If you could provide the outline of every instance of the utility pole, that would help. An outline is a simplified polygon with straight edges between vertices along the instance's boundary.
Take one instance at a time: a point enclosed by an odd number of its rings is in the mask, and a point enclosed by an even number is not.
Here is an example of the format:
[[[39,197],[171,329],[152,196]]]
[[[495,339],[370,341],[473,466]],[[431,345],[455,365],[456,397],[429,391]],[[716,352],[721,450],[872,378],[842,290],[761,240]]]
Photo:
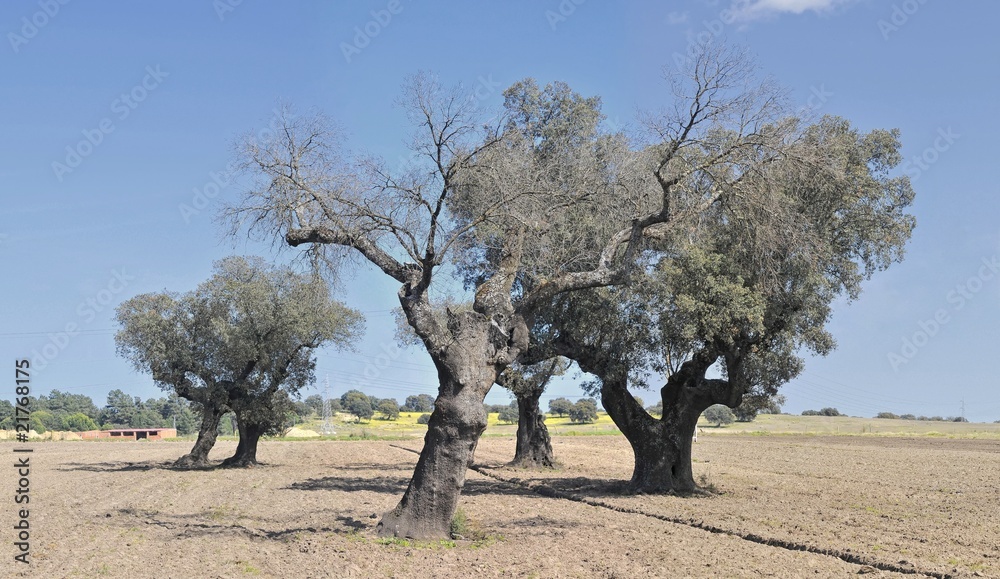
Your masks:
[[[330,435],[335,434],[332,424],[332,415],[330,401],[330,390],[329,377],[327,374],[325,382],[325,386],[323,398],[323,413],[324,423],[322,427],[322,433],[325,435]]]

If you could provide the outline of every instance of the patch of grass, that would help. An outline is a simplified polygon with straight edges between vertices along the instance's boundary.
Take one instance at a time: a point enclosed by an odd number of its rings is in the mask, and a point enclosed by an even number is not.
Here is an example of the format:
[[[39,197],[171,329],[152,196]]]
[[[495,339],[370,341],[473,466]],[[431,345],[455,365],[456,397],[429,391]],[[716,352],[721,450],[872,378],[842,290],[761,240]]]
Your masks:
[[[709,493],[714,494],[721,494],[719,490],[715,484],[708,477],[707,473],[702,473],[698,478],[698,484],[701,489]]]
[[[470,535],[472,530],[469,520],[463,508],[458,508],[453,517],[451,522],[449,531],[452,538],[465,537]]]
[[[407,547],[412,547],[413,543],[409,540],[401,538],[395,537],[387,537],[385,538],[380,538],[376,540],[376,544],[388,546]]]
[[[241,570],[244,574],[251,575],[259,575],[262,571],[248,562],[242,561],[237,561],[237,564],[242,564]]]

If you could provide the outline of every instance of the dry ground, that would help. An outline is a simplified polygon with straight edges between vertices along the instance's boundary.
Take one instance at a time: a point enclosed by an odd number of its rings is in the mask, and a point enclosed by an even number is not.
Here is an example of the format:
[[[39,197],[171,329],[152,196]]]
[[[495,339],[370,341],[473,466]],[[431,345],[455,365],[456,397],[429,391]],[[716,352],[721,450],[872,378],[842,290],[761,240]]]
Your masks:
[[[31,479],[32,566],[13,564],[12,530],[2,532],[6,563],[0,564],[0,576],[55,577],[473,577],[846,577],[873,570],[828,556],[764,545],[649,517],[545,496],[523,486],[542,484],[608,504],[681,519],[693,519],[723,529],[858,554],[868,560],[958,576],[1000,576],[1000,524],[996,518],[1000,496],[1000,441],[918,438],[705,436],[695,445],[695,470],[718,494],[694,497],[619,495],[616,482],[628,477],[632,456],[623,438],[608,436],[556,437],[553,446],[564,467],[545,474],[502,467],[513,453],[513,439],[493,437],[482,440],[476,459],[492,475],[522,481],[509,485],[471,470],[460,507],[489,539],[413,545],[378,539],[373,532],[380,513],[396,505],[418,456],[397,446],[419,448],[420,442],[267,441],[261,444],[262,467],[243,470],[176,471],[162,466],[186,451],[190,443],[35,443]],[[9,500],[0,512],[0,528],[11,529],[16,506]],[[2,489],[15,489],[14,468],[0,474]],[[234,450],[233,442],[221,442],[212,457],[219,460]],[[874,571],[869,577],[904,577],[900,572]],[[12,444],[0,445],[11,461]]]

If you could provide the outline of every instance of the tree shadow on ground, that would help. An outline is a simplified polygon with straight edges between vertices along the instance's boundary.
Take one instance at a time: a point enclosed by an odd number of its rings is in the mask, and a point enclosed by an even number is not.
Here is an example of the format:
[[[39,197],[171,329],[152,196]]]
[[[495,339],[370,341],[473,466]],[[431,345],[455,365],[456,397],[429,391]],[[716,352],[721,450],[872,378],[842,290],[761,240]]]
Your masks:
[[[172,460],[160,462],[150,461],[132,463],[128,462],[67,463],[60,465],[56,470],[67,472],[69,471],[104,472],[110,473],[158,470],[183,472],[188,471],[212,471],[221,469],[236,470],[247,468],[267,468],[281,465],[272,465],[268,463],[260,462],[251,467],[237,466],[222,466],[221,461],[199,466],[176,466]]]
[[[151,511],[143,511],[131,509],[120,509],[117,514],[142,520],[147,524],[161,528],[179,538],[187,538],[240,535],[252,539],[256,539],[286,541],[300,539],[302,535],[313,535],[334,533],[343,535],[360,532],[374,526],[374,521],[368,522],[346,514],[334,514],[333,519],[337,524],[312,526],[308,525],[274,530],[263,528],[253,528],[237,522],[227,522],[223,520],[214,520],[211,512],[184,514],[168,514]],[[109,513],[106,517],[114,516]]]
[[[654,493],[635,492],[630,486],[630,481],[621,479],[609,479],[582,477],[562,478],[538,477],[534,478],[519,479],[519,483],[531,487],[534,493],[544,496],[557,497],[561,494],[573,495],[578,497],[596,499],[650,495]],[[692,492],[683,492],[671,491],[663,493],[655,493],[661,496],[671,496],[681,498],[703,498],[715,493],[711,489],[705,489]]]
[[[379,477],[345,476],[332,475],[327,477],[308,479],[292,483],[282,490],[327,491],[357,492],[364,491],[384,494],[401,495],[405,491],[410,479],[409,477]],[[463,496],[498,495],[515,496],[530,496],[535,494],[532,490],[490,479],[484,480],[467,480],[461,492]]]
[[[409,481],[409,477],[372,477],[350,476],[335,476],[308,479],[290,484],[281,490],[328,491],[341,491],[350,492],[365,491],[386,494],[402,494]]]
[[[371,471],[375,472],[398,471],[403,471],[412,473],[414,469],[414,464],[389,464],[368,462],[370,463],[353,463],[346,465],[330,465],[330,468],[339,471]]]
[[[112,462],[87,463],[65,463],[59,466],[56,470],[63,471],[77,471],[100,472],[124,472],[139,471],[162,470],[195,470],[197,469],[181,469],[172,467],[174,461],[156,462],[149,461],[136,463],[124,462]],[[198,468],[197,470],[209,470],[213,467]]]

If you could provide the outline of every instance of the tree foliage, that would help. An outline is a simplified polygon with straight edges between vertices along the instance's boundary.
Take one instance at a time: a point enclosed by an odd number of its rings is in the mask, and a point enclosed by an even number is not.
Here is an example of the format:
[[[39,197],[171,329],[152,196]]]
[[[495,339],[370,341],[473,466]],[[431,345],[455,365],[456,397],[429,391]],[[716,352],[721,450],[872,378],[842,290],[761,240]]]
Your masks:
[[[558,397],[560,398],[555,398],[549,401],[549,412],[561,417],[568,415],[573,405],[573,403],[568,399],[564,397]]]
[[[735,417],[731,409],[727,406],[721,404],[717,404],[711,406],[705,410],[703,414],[705,419],[719,427],[726,424],[734,423]]]
[[[376,410],[380,413],[383,420],[397,420],[400,412],[400,407],[396,399],[390,398],[385,399],[381,399],[378,404]]]
[[[433,410],[434,397],[427,394],[421,394],[417,395],[409,395],[405,400],[402,410],[409,412],[415,412],[428,413]]]
[[[343,409],[347,412],[355,416],[357,421],[365,420],[369,420],[373,417],[375,410],[372,405],[371,400],[366,394],[357,390],[351,390],[344,393],[341,398],[341,404]]]
[[[162,293],[142,294],[123,303],[116,312],[121,329],[116,336],[119,352],[139,371],[151,373],[158,386],[209,409],[234,411],[241,425],[254,425],[253,431],[268,432],[284,421],[284,414],[276,411],[287,399],[275,394],[281,389],[291,395],[314,380],[314,350],[327,342],[342,348],[349,346],[361,327],[362,316],[331,299],[326,282],[314,276],[300,274],[289,268],[269,265],[259,258],[230,257],[216,263],[214,276],[186,294]],[[114,404],[117,413],[136,412],[135,406],[117,395]]]
[[[595,422],[598,417],[597,402],[591,398],[582,398],[575,403],[569,411],[570,420],[574,423],[588,423]]]
[[[517,402],[515,401],[499,409],[498,419],[501,423],[508,424],[514,424],[518,423],[518,413]]]

